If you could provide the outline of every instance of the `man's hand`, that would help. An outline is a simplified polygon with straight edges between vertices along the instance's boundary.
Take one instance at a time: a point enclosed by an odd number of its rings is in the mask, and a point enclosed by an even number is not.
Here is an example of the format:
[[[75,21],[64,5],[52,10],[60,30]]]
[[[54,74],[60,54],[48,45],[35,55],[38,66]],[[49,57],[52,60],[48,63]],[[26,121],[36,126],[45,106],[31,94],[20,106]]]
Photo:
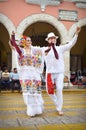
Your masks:
[[[12,31],[12,35],[15,35],[15,33],[16,32]]]
[[[77,27],[76,30],[75,34],[78,35],[81,30],[81,27]]]

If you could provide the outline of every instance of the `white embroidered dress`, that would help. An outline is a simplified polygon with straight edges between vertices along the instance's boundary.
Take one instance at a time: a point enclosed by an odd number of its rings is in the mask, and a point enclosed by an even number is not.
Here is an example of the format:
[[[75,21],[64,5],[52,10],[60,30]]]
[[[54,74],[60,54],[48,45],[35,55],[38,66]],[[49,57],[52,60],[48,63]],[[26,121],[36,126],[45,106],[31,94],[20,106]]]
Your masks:
[[[17,57],[18,61],[17,59],[17,65],[19,76],[20,81],[22,89],[24,102],[27,106],[27,115],[31,116],[35,116],[37,114],[41,114],[43,112],[44,106],[44,102],[42,97],[41,88],[41,79],[40,74],[42,73],[43,67],[43,54],[42,50],[38,47],[35,47],[31,46],[31,52],[26,53],[24,48],[23,50],[22,48],[22,52],[24,57],[21,59],[18,55]]]

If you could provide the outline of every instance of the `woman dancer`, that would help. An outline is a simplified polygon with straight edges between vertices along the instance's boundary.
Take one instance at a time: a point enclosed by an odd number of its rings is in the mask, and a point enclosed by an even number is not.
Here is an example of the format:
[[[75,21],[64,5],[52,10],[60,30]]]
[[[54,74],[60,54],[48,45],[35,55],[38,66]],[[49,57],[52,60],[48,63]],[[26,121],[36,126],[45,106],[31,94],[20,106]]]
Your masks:
[[[37,47],[33,47],[32,44],[31,39],[30,37],[22,36],[22,37],[19,41],[17,46],[17,44],[15,40],[15,36],[14,31],[11,36],[10,43],[9,43],[11,48],[16,50],[17,51],[17,55],[18,63],[17,61],[18,67],[17,65],[18,70],[20,83],[22,88],[22,92],[24,101],[27,106],[27,115],[31,116],[32,117],[38,114],[42,114],[43,112],[44,106],[44,102],[42,98],[41,89],[41,78],[40,73],[42,73],[43,67],[43,54],[41,50]]]

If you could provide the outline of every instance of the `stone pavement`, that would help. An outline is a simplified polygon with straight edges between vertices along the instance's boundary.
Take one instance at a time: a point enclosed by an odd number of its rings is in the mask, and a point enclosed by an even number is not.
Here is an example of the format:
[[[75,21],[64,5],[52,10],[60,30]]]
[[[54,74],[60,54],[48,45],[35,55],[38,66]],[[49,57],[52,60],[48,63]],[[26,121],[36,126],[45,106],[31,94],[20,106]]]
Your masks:
[[[23,101],[22,94],[15,92],[14,93],[8,92],[1,92],[0,95],[0,130],[86,130],[86,89],[82,90],[78,90],[80,91],[74,90],[64,90],[64,102],[63,106],[64,116],[59,116],[56,111],[55,106],[49,96],[44,92],[43,93],[44,102],[45,109],[43,114],[32,118],[26,115],[26,107]]]

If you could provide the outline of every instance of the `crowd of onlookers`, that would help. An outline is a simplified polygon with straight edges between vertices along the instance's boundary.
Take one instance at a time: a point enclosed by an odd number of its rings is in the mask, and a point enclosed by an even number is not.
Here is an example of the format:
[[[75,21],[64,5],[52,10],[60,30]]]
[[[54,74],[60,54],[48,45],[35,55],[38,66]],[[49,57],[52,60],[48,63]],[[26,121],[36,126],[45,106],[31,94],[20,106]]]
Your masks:
[[[19,93],[21,90],[21,86],[19,80],[19,76],[17,70],[17,68],[13,68],[12,72],[11,70],[10,72],[7,67],[4,67],[3,71],[0,66],[0,91],[3,90],[12,90],[13,93],[15,91],[13,90],[18,90]]]
[[[9,71],[6,65],[3,69],[0,67],[0,91],[3,90],[12,90],[10,91],[14,92],[14,90],[18,90],[18,92],[21,92],[21,86],[19,81],[19,77],[18,73],[17,68],[13,68],[13,70]],[[85,73],[81,73],[77,74],[76,72],[72,72],[70,75],[70,82],[74,85],[84,85],[86,89],[86,71]],[[45,83],[45,70],[41,76],[42,80],[42,84],[44,87]]]
[[[82,86],[81,85],[85,87],[86,89],[86,71],[82,72],[80,71],[76,71],[78,72],[72,72],[70,77],[70,81],[73,85],[77,85],[80,86],[78,85]]]

